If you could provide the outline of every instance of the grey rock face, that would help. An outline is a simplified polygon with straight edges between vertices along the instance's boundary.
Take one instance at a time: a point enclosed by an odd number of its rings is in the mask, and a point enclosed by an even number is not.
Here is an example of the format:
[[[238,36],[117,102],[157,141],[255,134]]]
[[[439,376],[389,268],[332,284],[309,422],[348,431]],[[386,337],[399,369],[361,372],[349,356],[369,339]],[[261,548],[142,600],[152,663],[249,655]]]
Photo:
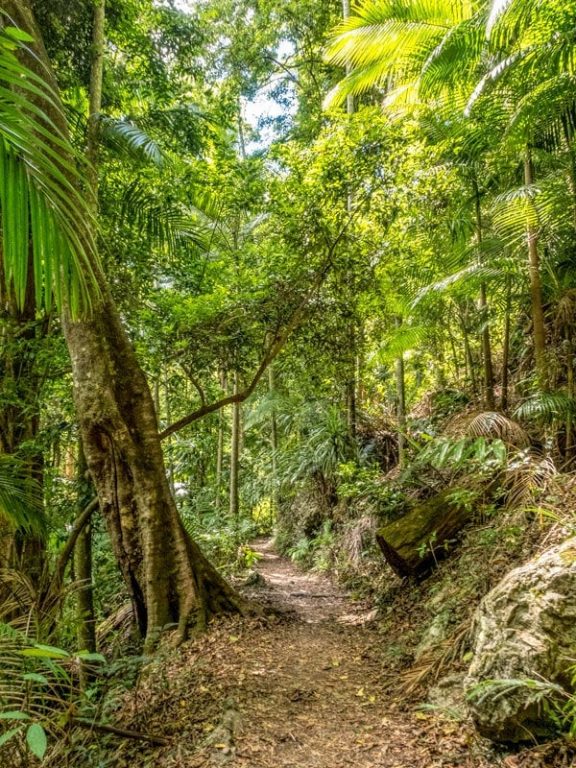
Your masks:
[[[546,701],[555,695],[548,690],[548,682],[573,691],[571,668],[576,665],[576,538],[572,538],[511,572],[488,594],[479,607],[474,624],[474,658],[465,682],[471,714],[481,734],[499,742],[516,742],[550,734],[553,725],[546,713]]]

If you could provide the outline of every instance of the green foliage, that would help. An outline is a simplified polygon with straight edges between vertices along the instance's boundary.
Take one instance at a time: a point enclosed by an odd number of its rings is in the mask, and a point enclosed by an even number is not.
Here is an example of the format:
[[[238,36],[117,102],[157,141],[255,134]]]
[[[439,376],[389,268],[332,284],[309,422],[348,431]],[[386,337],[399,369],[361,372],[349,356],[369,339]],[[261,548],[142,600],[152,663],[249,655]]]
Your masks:
[[[506,464],[508,453],[506,446],[501,440],[488,440],[482,437],[476,438],[466,438],[456,439],[443,436],[438,438],[432,439],[420,450],[415,459],[415,464],[424,465],[430,464],[436,469],[449,469],[456,472],[464,470],[472,472],[476,471],[490,474],[496,471],[503,469]]]
[[[0,455],[0,516],[14,528],[19,529],[29,535],[32,534],[43,537],[46,533],[46,521],[43,513],[41,488],[39,484],[31,478],[24,464],[11,457]]]
[[[469,700],[479,703],[486,699],[490,699],[513,695],[517,693],[528,698],[530,702],[538,707],[541,714],[541,724],[547,727],[551,735],[564,733],[573,738],[576,733],[576,697],[561,685],[544,679],[524,678],[517,679],[491,679],[483,681],[470,689],[467,694]]]
[[[288,550],[288,554],[294,562],[298,563],[318,572],[325,572],[331,570],[334,562],[334,548],[336,540],[332,521],[325,521],[320,531],[312,538],[302,538],[292,547]]]
[[[39,759],[43,759],[50,745],[61,738],[71,715],[80,716],[89,704],[89,700],[81,693],[73,668],[80,662],[105,663],[103,655],[82,651],[73,655],[61,648],[32,642],[6,624],[0,624],[0,654],[2,661],[3,678],[0,682],[0,754],[5,754],[9,758],[23,749],[28,750]]]
[[[95,224],[85,196],[81,191],[81,175],[75,164],[76,156],[67,136],[56,123],[64,121],[59,103],[50,86],[19,59],[31,41],[25,32],[4,24],[0,30],[0,203],[3,250],[4,277],[7,287],[13,285],[17,302],[23,306],[28,282],[29,248],[31,240],[36,303],[50,308],[53,295],[59,309],[67,305],[76,313],[90,306],[91,298],[99,290],[93,269],[97,256],[93,232]]]

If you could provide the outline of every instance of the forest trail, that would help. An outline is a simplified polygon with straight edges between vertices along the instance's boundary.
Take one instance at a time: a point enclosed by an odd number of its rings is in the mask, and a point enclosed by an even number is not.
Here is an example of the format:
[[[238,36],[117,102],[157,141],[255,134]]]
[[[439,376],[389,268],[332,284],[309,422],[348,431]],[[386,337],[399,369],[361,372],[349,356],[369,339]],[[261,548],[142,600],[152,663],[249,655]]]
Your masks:
[[[167,768],[199,768],[224,765],[234,768],[433,768],[487,765],[480,759],[472,760],[469,737],[460,725],[446,721],[439,725],[436,718],[390,697],[391,686],[380,653],[386,638],[378,634],[368,605],[355,602],[324,576],[301,572],[291,561],[276,554],[270,540],[259,540],[251,546],[261,556],[254,570],[259,574],[248,595],[276,612],[270,620],[229,620],[216,624],[208,633],[154,664],[127,709],[131,709],[130,726],[168,737],[170,745],[145,757],[125,754],[126,764]],[[117,766],[125,765],[119,754]]]

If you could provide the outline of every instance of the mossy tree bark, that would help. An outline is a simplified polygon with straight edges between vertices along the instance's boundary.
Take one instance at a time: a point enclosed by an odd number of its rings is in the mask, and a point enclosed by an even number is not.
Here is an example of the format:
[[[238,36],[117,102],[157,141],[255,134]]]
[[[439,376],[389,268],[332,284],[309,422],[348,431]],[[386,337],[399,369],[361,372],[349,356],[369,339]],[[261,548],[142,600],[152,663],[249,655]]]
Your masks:
[[[402,577],[423,575],[436,565],[439,560],[446,555],[456,535],[472,519],[474,511],[471,504],[459,501],[454,488],[450,489],[418,505],[401,518],[384,526],[377,531],[376,538],[385,558],[394,571]]]

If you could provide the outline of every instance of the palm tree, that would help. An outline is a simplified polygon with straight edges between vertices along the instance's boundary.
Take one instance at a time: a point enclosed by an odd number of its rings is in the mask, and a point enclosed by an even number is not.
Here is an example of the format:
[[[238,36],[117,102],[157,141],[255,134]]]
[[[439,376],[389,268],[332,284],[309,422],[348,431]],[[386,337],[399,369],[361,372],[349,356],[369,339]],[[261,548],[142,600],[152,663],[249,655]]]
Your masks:
[[[480,32],[484,18],[477,3],[453,3],[440,0],[417,2],[399,2],[384,0],[369,0],[358,7],[356,17],[349,18],[337,30],[328,52],[332,61],[347,64],[347,75],[328,96],[328,103],[340,102],[347,93],[360,93],[377,85],[385,90],[388,103],[400,96],[412,100],[434,92],[435,99],[446,89],[466,94],[466,70],[470,75],[474,71],[482,39]],[[456,161],[463,167],[470,187],[470,201],[478,261],[482,260],[482,243],[484,236],[482,205],[482,191],[479,184],[478,171],[486,141],[478,141],[480,130],[471,131],[469,126],[464,126],[453,106],[441,105],[441,112],[446,113],[451,125],[465,137],[468,151]],[[481,283],[479,290],[479,308],[484,317],[482,340],[484,371],[484,395],[487,407],[492,410],[495,406],[492,349],[488,319],[489,312],[486,283]],[[454,56],[465,66],[458,68],[458,77],[454,78]],[[463,107],[463,96],[456,101]]]
[[[448,78],[451,84],[461,83],[463,72],[460,68],[457,78],[449,65],[457,55],[461,65],[464,60],[470,70],[481,40],[482,3],[472,0],[453,1],[448,0],[363,0],[351,15],[336,29],[327,51],[327,57],[333,63],[350,68],[347,74],[333,89],[326,99],[327,105],[341,103],[348,94],[360,95],[376,87],[388,94],[416,96],[420,90],[440,82],[439,71],[444,84]]]
[[[534,222],[534,163],[533,148],[544,131],[556,133],[572,156],[571,187],[576,202],[576,167],[573,150],[574,103],[572,74],[576,41],[573,33],[576,17],[574,6],[557,0],[501,0],[454,3],[449,0],[364,0],[357,8],[356,14],[339,27],[328,50],[328,58],[341,65],[352,63],[353,69],[329,95],[328,103],[339,103],[348,92],[358,94],[377,87],[385,92],[387,101],[398,100],[399,92],[412,99],[428,100],[439,110],[445,109],[447,94],[451,104],[472,118],[490,119],[494,112],[506,114],[505,145],[522,156],[524,183],[522,212],[524,235],[528,248],[534,347],[537,376],[540,386],[547,386],[546,333],[543,303],[538,224]],[[481,227],[481,213],[477,218]]]

